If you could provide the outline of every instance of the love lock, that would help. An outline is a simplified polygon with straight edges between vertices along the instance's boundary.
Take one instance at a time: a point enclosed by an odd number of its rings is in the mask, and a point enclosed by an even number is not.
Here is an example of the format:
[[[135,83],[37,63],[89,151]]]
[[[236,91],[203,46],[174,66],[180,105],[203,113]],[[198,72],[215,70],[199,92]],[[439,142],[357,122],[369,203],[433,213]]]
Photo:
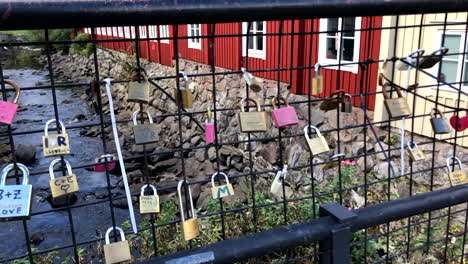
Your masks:
[[[64,159],[68,174],[69,175],[55,178],[54,173],[54,167],[57,163],[63,161],[60,159],[56,159],[51,162],[49,168],[49,172],[51,179],[49,182],[51,193],[53,198],[57,198],[71,194],[79,191],[78,181],[77,180],[76,175],[72,173],[72,169],[69,162]]]

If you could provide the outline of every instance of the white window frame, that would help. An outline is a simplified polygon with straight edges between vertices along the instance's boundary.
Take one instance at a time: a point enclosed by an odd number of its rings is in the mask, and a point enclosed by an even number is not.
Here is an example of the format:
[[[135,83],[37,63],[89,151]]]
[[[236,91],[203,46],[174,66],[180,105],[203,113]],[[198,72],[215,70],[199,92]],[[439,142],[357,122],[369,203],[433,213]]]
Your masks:
[[[458,55],[459,59],[448,58],[444,57],[443,60],[456,61],[458,62],[457,68],[457,72],[455,82],[463,82],[462,69],[462,65],[466,62],[468,65],[468,56],[465,55],[465,62],[463,60],[463,44],[465,44],[465,30],[446,30],[444,35],[451,35],[460,36],[459,51],[449,50],[448,53],[461,53]],[[444,31],[442,30],[438,30],[438,39],[437,43],[439,46],[435,46],[432,50],[437,50],[439,49],[442,42],[442,38]],[[438,62],[438,66],[432,68],[432,74],[437,77],[440,67],[443,64]],[[439,87],[444,90],[455,92],[457,91],[447,85],[441,84]],[[468,91],[468,83],[461,85],[463,91]],[[459,84],[455,84],[451,86],[458,87]],[[437,87],[432,87],[433,89],[437,89]],[[466,44],[468,47],[468,42]],[[424,55],[429,55],[428,53]],[[466,67],[463,69],[466,70]],[[468,75],[467,78],[468,80]]]
[[[117,28],[118,30],[118,37],[125,38],[123,27],[119,27]]]
[[[160,38],[169,38],[170,36],[169,25],[159,25],[159,34]],[[161,43],[164,43],[169,44],[170,39],[160,39]]]
[[[131,38],[130,28],[129,26],[125,26],[124,29],[124,38],[129,39]]]
[[[157,40],[153,38],[156,38],[158,37],[157,34],[157,26],[153,25],[149,25],[151,26],[148,26],[148,32],[149,38],[152,38],[155,40],[151,40],[149,41],[156,42],[157,42]]]
[[[118,37],[118,27],[112,27],[113,36],[116,37]]]
[[[98,27],[96,29],[96,35],[102,35],[101,29],[102,28]]]
[[[107,27],[106,29],[108,37],[109,36],[113,36],[113,31],[112,27]]]
[[[106,27],[101,27],[101,33],[103,36],[107,36],[107,31]]]
[[[91,29],[89,28],[84,28],[84,33],[89,34],[91,34]]]
[[[267,44],[266,39],[267,39],[265,35],[261,36],[252,36],[254,40],[253,43],[255,48],[257,41],[254,39],[261,37],[263,42],[262,44],[263,48],[262,50],[254,49],[248,49],[248,56],[251,57],[266,60],[266,54]],[[244,57],[247,56],[247,37],[243,36],[242,41],[242,52]],[[267,30],[267,25],[266,21],[261,21],[263,24],[263,30],[261,31],[254,29],[254,34],[266,34]],[[242,30],[244,36],[246,33],[247,35],[247,28],[249,23],[247,22],[243,22],[242,25]]]
[[[139,26],[139,34],[140,36],[138,37],[143,38],[147,38],[147,27],[145,26]]]
[[[200,24],[188,24],[187,27],[188,35],[186,36],[191,37],[195,37],[197,38],[188,38],[188,48],[199,49],[201,50],[202,46],[202,40],[199,36],[201,36],[202,30],[202,25]],[[194,35],[193,36],[191,32],[193,27],[194,31],[198,29],[198,35]]]
[[[131,26],[130,29],[131,34],[131,38],[135,38],[136,40],[136,30],[134,26]]]
[[[319,61],[318,61],[321,65],[334,64],[338,64],[342,55],[341,48],[342,41],[339,40],[349,38],[351,37],[341,37],[342,32],[336,32],[336,38],[338,43],[337,54],[337,59],[333,59],[327,58],[326,42],[327,38],[327,33],[321,33],[319,37]],[[341,60],[341,63],[358,62],[359,60],[359,54],[361,43],[360,39],[361,37],[361,25],[362,21],[361,17],[355,17],[355,28],[354,41],[353,60],[351,61]],[[338,66],[326,67],[328,69],[333,69],[338,70],[338,68],[343,71],[347,71],[356,74],[358,73],[358,64],[351,65],[341,65],[339,68]],[[324,18],[320,20],[320,32],[327,32],[328,19]],[[338,21],[338,31],[341,31],[342,21],[343,17],[340,17]]]

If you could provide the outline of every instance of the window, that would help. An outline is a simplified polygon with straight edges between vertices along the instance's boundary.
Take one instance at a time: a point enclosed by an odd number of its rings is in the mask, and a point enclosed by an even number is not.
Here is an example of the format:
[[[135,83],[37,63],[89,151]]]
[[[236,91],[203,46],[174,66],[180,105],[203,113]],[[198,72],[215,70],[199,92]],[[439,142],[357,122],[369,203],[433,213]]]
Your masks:
[[[118,37],[119,36],[118,33],[118,28],[116,27],[111,28],[113,29],[113,36]]]
[[[101,28],[99,27],[97,28],[96,29],[96,34],[98,35],[102,35],[101,30]]]
[[[107,36],[106,28],[105,27],[101,27],[103,28],[99,28],[101,29],[101,33],[103,36]]]
[[[157,38],[157,27],[153,25],[154,26],[149,26],[149,38]],[[155,42],[158,40],[150,40]]]
[[[133,27],[130,27],[131,34],[130,38],[136,38],[136,32],[135,27],[131,26]]]
[[[124,28],[124,38],[131,38],[130,33],[130,27],[126,26]]]
[[[159,28],[160,37],[163,38],[168,38],[170,37],[169,32],[169,26],[167,25],[160,25]],[[169,39],[163,39],[162,38],[161,43],[169,43]]]
[[[189,38],[188,41],[188,47],[191,48],[197,49],[201,49],[201,39],[196,37],[199,37],[201,34],[201,24],[188,24],[188,36],[194,38]]]
[[[258,21],[256,22],[250,22],[250,27],[247,31],[248,22],[243,22],[242,29],[243,34],[247,34],[249,31],[249,35],[248,41],[246,36],[243,37],[243,56],[247,56],[266,60],[266,36],[261,34],[266,34],[266,21]]]
[[[359,62],[360,35],[360,31],[355,31],[360,28],[361,22],[361,17],[346,17],[344,18],[338,18],[320,19],[320,31],[325,33],[320,33],[319,46],[319,63],[326,65],[327,64],[333,64],[355,62]],[[354,65],[341,65],[340,70],[349,71],[354,73],[358,73],[358,64]],[[338,67],[327,67],[329,68],[338,69]]]
[[[147,35],[146,26],[139,26],[139,30],[140,38],[147,38]]]
[[[109,36],[113,36],[113,34],[112,27],[107,27],[107,35]]]
[[[122,27],[118,27],[118,37],[120,37],[124,38],[123,29]]]
[[[91,33],[91,28],[85,28],[84,31],[86,34],[91,34],[92,32]]]
[[[468,56],[465,55],[465,59],[463,59],[463,54],[457,55],[443,56],[442,61],[439,65],[441,70],[440,79],[448,83],[464,82],[468,82]],[[448,48],[448,53],[464,53],[463,45],[465,41],[465,33],[461,31],[460,32],[454,31],[450,31],[445,33],[444,47]],[[438,67],[433,67],[434,73],[436,75],[438,75]],[[463,83],[463,88],[468,88],[468,83]],[[442,39],[443,31],[439,31],[440,39]],[[445,87],[450,90],[454,90],[447,87]],[[440,41],[436,43],[442,43]]]

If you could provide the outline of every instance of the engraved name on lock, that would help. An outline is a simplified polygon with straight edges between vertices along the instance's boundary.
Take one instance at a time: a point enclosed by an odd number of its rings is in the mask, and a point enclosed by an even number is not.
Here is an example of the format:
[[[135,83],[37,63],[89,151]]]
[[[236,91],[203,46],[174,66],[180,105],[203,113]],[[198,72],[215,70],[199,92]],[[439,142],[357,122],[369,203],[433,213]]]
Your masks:
[[[249,98],[243,98],[240,103],[241,111],[239,114],[240,127],[242,132],[263,132],[267,130],[266,119],[266,113],[261,111],[260,105],[256,100]],[[256,111],[252,112],[245,112],[244,103],[246,100],[252,102],[256,105]]]
[[[22,173],[23,177],[22,184],[20,185],[6,185],[6,179],[9,173],[13,171],[14,167],[14,164],[10,164],[3,169],[1,173],[0,180],[0,219],[8,220],[18,218],[24,218],[29,216],[31,208],[32,187],[29,183],[29,172],[28,168],[24,164],[16,163],[18,167]]]
[[[234,190],[232,184],[230,184],[228,176],[225,173],[221,172],[217,172],[212,175],[211,179],[212,189],[211,187],[212,195],[213,199],[217,199],[222,198],[229,196],[234,195]],[[225,177],[226,184],[217,186],[215,186],[215,177],[219,174]]]
[[[44,156],[47,157],[55,156],[66,155],[70,154],[70,147],[68,134],[66,132],[64,124],[60,120],[59,123],[61,130],[61,134],[48,135],[48,128],[51,123],[56,123],[55,119],[54,119],[47,121],[44,130],[44,135],[42,138],[43,144],[43,148]]]
[[[154,186],[150,184],[145,184],[147,185],[142,186],[140,195],[139,199],[140,209],[140,213],[143,214],[158,213],[160,212],[159,197],[157,194],[157,190]],[[151,195],[145,195],[144,192],[147,187],[149,187],[153,190],[153,194]]]
[[[325,137],[321,135],[321,134],[317,127],[313,126],[306,126],[304,129],[304,133],[308,147],[313,156],[329,151],[330,150],[327,142],[326,141]],[[316,132],[317,136],[313,138],[309,138],[309,128],[314,130]]]
[[[59,162],[61,162],[61,159],[57,159],[52,161],[49,167],[49,172],[51,179],[49,182],[51,193],[53,198],[57,198],[71,194],[79,191],[79,187],[78,182],[76,176],[72,172],[71,166],[67,160],[64,160],[67,170],[68,175],[55,178],[54,173],[54,166]]]
[[[185,240],[187,241],[192,239],[199,235],[199,228],[197,216],[194,208],[192,196],[191,189],[189,185],[187,186],[189,198],[191,209],[192,218],[186,220],[185,216],[185,212],[183,206],[182,195],[181,190],[183,185],[185,181],[186,180],[181,180],[178,184],[177,190],[179,199],[180,211],[182,227],[182,231],[184,239]]]
[[[131,256],[129,244],[125,238],[123,230],[119,226],[114,228],[120,233],[121,237],[121,241],[112,243],[110,243],[109,236],[114,229],[113,226],[107,230],[105,237],[105,243],[104,248],[105,264],[113,264],[131,260]]]
[[[452,156],[447,159],[447,164],[446,164],[448,172],[449,172],[449,178],[451,186],[454,186],[467,183],[467,179],[461,160],[454,156]],[[454,169],[454,171],[452,171],[452,167],[451,167],[450,163],[453,159],[458,165],[460,169]]]

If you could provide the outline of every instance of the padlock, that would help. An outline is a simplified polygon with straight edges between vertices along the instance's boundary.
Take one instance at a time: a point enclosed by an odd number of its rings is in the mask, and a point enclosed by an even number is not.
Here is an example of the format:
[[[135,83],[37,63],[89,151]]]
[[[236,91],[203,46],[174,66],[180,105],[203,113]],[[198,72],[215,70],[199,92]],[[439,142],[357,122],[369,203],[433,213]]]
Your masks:
[[[105,243],[104,248],[105,264],[111,264],[118,263],[131,260],[131,256],[129,244],[127,240],[125,240],[125,235],[122,229],[116,226],[116,228],[112,227],[107,230],[105,236]],[[121,241],[117,242],[111,243],[109,238],[110,234],[114,230],[118,231],[121,237]]]
[[[142,112],[147,115],[149,120],[149,123],[139,124],[137,122],[137,114],[141,113],[139,112],[141,111],[135,111],[132,115],[133,123],[134,127],[133,127],[135,142],[138,145],[152,143],[159,141],[159,138],[157,132],[157,127],[155,123],[153,123],[153,120],[149,112]]]
[[[431,114],[431,119],[430,119],[433,130],[435,134],[445,134],[450,133],[450,128],[446,118],[444,117],[442,112],[438,109],[434,107],[431,111],[430,116]],[[439,117],[436,116],[439,115]]]
[[[343,102],[341,104],[341,112],[348,113],[352,113],[352,103],[351,101],[352,97],[351,95],[346,93],[347,94],[344,94]],[[349,98],[346,102],[345,98]]]
[[[467,183],[467,180],[465,172],[463,166],[461,162],[457,157],[452,156],[447,159],[447,167],[449,175],[449,178],[451,186],[454,186]],[[450,164],[451,160],[454,160],[458,163],[459,169],[455,169],[452,171]]]
[[[108,154],[104,154],[106,155],[102,155],[94,160],[96,164],[93,167],[94,171],[97,172],[105,172],[106,170],[106,166],[108,171],[113,170],[116,166],[116,158],[114,155]]]
[[[322,93],[323,89],[322,77],[321,66],[319,63],[316,63],[314,67],[315,68],[314,75],[312,79],[312,95],[317,95],[321,93]]]
[[[197,216],[194,208],[191,190],[189,185],[188,184],[189,183],[184,180],[180,180],[182,181],[179,181],[177,189],[178,193],[180,209],[183,236],[186,241],[190,240],[196,237],[199,233],[199,229]],[[185,220],[184,210],[183,205],[182,198],[181,189],[184,183],[184,181],[187,185],[189,198],[188,198],[190,202],[192,218]]]
[[[450,126],[457,131],[460,132],[466,129],[468,124],[466,123],[467,119],[467,115],[465,113],[465,117],[459,117],[458,112],[455,112],[453,116],[449,119]]]
[[[150,94],[150,87],[147,76],[146,75],[143,70],[138,73],[138,71],[136,71],[131,75],[131,80],[128,87],[128,97],[127,101],[130,102],[148,104],[150,97],[149,92]],[[139,80],[139,77],[143,78],[143,80]]]
[[[63,123],[59,119],[58,124],[59,124],[61,133],[53,135],[48,135],[48,128],[51,123],[56,123],[56,119],[52,119],[47,121],[45,125],[44,132],[44,136],[42,137],[43,145],[43,152],[45,157],[57,156],[66,155],[70,154],[70,147],[68,134],[66,133],[66,129]]]
[[[384,99],[384,104],[390,117],[391,118],[395,119],[396,118],[402,118],[411,115],[411,112],[408,104],[405,97],[403,95],[399,86],[393,86],[395,89],[398,96],[397,98],[390,98],[388,94],[387,87],[393,88],[392,87],[389,83],[385,83],[382,88],[382,92]]]
[[[299,121],[295,110],[294,107],[289,106],[288,102],[285,98],[281,97],[278,100],[278,102],[282,100],[285,104],[285,107],[279,108],[277,108],[276,104],[277,98],[272,98],[271,101],[273,109],[272,111],[271,111],[275,127],[279,127],[277,128],[295,125],[299,123]]]
[[[24,164],[16,163],[17,168],[22,172],[23,177],[21,185],[6,185],[7,175],[15,168],[15,164],[9,164],[2,170],[0,178],[0,219],[6,219],[6,220],[18,218],[27,218],[30,214],[31,204],[32,190],[32,186],[29,182],[29,172],[28,168]]]
[[[322,136],[318,128],[314,126],[306,126],[304,129],[304,136],[305,136],[308,147],[313,156],[326,152],[330,150],[327,142],[324,136]],[[309,129],[311,129],[315,131],[317,135],[317,137],[311,139],[309,136]]]
[[[139,199],[140,211],[141,214],[160,213],[159,197],[157,193],[157,190],[154,185],[150,184],[146,184],[141,187],[141,191]],[[153,194],[151,195],[145,195],[144,192],[147,187],[149,187],[153,190]]]
[[[426,69],[431,68],[441,61],[443,57],[443,55],[447,54],[448,50],[449,49],[445,47],[441,47],[441,48],[435,51],[429,55],[424,57],[420,59],[419,63],[419,67],[423,69]]]
[[[337,109],[342,102],[346,93],[345,90],[340,89],[342,90],[337,90],[330,95],[330,97],[320,104],[319,108],[324,111],[328,111]]]
[[[287,165],[284,165],[282,170],[278,171],[272,183],[270,190],[270,192],[274,194],[278,194],[281,192],[282,188],[282,184],[286,177],[287,173]]]
[[[207,118],[205,121],[204,127],[205,129],[205,140],[207,144],[213,143],[215,140],[215,127],[214,120],[212,116],[212,113],[210,108],[208,108],[207,114]]]
[[[415,65],[419,57],[423,56],[423,55],[425,51],[424,49],[417,49],[411,53],[405,58],[401,59],[398,63],[396,68],[400,71],[402,71],[406,70],[411,66]]]
[[[188,84],[189,80],[187,74],[184,72],[180,72],[180,74],[184,79],[184,87],[180,87],[180,89],[175,88],[174,96],[177,104],[179,107],[183,107],[184,109],[188,109],[192,108],[193,104],[193,96]]]
[[[407,145],[408,145],[408,149],[407,150],[408,154],[412,161],[419,161],[425,159],[425,156],[423,152],[418,146],[415,142],[409,141]]]
[[[11,102],[4,101],[0,100],[0,124],[6,125],[10,125],[12,124],[16,114],[17,113],[18,105],[17,105],[20,94],[20,87],[14,82],[10,80],[4,80],[4,84],[8,84],[11,86],[15,89],[15,96]]]
[[[227,175],[225,173],[221,172],[214,172],[216,173],[212,174],[211,179],[212,189],[211,187],[212,195],[213,199],[217,199],[229,196],[234,195],[234,190],[232,184],[229,183],[229,179]],[[220,174],[224,176],[226,183],[227,184],[223,185],[215,186],[215,177]]]
[[[55,178],[54,171],[54,167],[57,163],[63,161],[60,159],[56,159],[51,162],[49,168],[49,172],[51,179],[49,182],[51,193],[53,198],[57,198],[71,194],[79,191],[79,187],[76,175],[72,173],[72,169],[69,162],[64,159],[68,175]]]
[[[248,85],[252,91],[257,92],[261,91],[261,88],[255,76],[254,76],[249,72],[247,72],[245,68],[241,68],[241,70],[243,73],[243,77]]]
[[[241,112],[239,114],[240,128],[242,132],[265,132],[267,129],[266,120],[266,116],[265,112],[261,111],[261,107],[257,100],[249,98],[243,98],[240,103]],[[244,103],[246,100],[255,103],[257,111],[249,112],[245,112]]]

